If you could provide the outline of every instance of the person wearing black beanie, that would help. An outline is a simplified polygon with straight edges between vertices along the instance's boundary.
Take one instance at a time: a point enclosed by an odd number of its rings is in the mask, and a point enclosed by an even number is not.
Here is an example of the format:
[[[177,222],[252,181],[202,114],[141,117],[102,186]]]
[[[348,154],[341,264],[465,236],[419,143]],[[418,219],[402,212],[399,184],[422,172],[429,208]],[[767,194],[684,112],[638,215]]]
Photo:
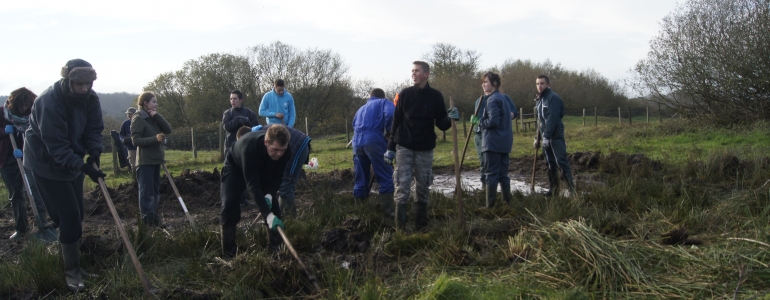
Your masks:
[[[99,169],[99,159],[103,150],[102,133],[104,126],[99,98],[92,88],[97,76],[91,64],[81,59],[72,59],[61,70],[61,79],[45,90],[34,102],[30,116],[30,126],[27,131],[23,151],[24,159],[23,164],[26,169],[34,171],[34,176],[44,203],[53,222],[58,225],[60,233],[59,238],[64,265],[65,280],[68,289],[74,292],[79,292],[85,288],[83,277],[93,276],[80,269],[80,241],[82,234],[82,221],[84,216],[83,195],[83,182],[86,175],[94,182],[98,182],[98,178],[107,176]],[[87,153],[89,158],[84,162],[84,158]]]

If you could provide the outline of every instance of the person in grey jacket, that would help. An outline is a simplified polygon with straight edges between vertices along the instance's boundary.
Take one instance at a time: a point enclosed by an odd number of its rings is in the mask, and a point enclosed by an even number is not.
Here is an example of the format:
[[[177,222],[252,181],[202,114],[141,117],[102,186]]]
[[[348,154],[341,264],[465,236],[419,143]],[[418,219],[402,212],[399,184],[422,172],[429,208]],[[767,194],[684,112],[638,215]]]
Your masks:
[[[257,114],[244,106],[244,95],[238,90],[233,90],[230,95],[230,102],[232,107],[228,109],[223,113],[222,126],[226,133],[225,152],[229,150],[236,141],[236,133],[242,126],[246,126],[250,128],[254,126],[260,125]]]
[[[83,197],[83,177],[87,175],[95,182],[106,175],[98,169],[100,156],[103,150],[101,134],[104,128],[99,98],[92,88],[96,73],[91,64],[81,59],[74,59],[67,62],[60,72],[63,78],[47,89],[34,101],[30,118],[30,125],[26,132],[23,152],[25,169],[33,171],[41,195],[52,221],[59,226],[61,248],[64,264],[65,281],[69,290],[77,292],[85,288],[82,276],[90,276],[80,268],[80,241],[82,234],[82,222],[84,214]],[[89,156],[85,163],[83,159],[87,153]]]
[[[561,170],[562,176],[566,180],[570,193],[574,192],[574,185],[569,163],[567,159],[566,144],[564,137],[564,125],[562,121],[564,109],[564,105],[560,97],[550,89],[549,77],[541,75],[536,78],[536,84],[539,94],[536,107],[540,129],[540,136],[546,159],[548,165],[549,191],[545,193],[546,197],[558,194],[558,186],[559,184],[558,171]],[[539,148],[541,144],[539,139],[535,138],[534,145],[535,149]]]
[[[509,203],[511,198],[510,179],[508,174],[509,160],[509,154],[512,148],[513,138],[510,107],[505,97],[498,90],[500,86],[500,76],[492,72],[487,72],[482,77],[482,87],[487,98],[486,105],[483,116],[479,121],[478,126],[482,134],[482,143],[481,147],[484,160],[484,166],[486,181],[486,207],[491,208],[495,204],[498,182],[502,188],[502,199]]]
[[[160,174],[161,164],[165,163],[165,155],[163,146],[166,134],[170,134],[172,130],[170,124],[157,112],[158,102],[153,92],[144,92],[138,97],[137,102],[138,111],[134,116],[131,123],[131,136],[133,144],[137,146],[137,168],[136,173],[139,190],[139,204],[143,223],[152,226],[160,226],[161,224],[158,208],[160,197]]]

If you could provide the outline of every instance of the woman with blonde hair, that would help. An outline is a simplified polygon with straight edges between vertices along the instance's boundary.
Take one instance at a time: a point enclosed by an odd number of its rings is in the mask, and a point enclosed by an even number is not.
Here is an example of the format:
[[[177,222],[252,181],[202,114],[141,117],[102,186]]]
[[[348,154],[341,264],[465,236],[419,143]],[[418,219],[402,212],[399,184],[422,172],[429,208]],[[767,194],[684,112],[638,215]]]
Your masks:
[[[158,205],[160,198],[160,170],[165,158],[164,147],[165,135],[171,133],[172,129],[168,122],[157,112],[158,104],[157,99],[153,92],[144,92],[137,99],[137,111],[132,118],[131,127],[131,138],[133,143],[137,148],[137,167],[136,174],[139,190],[139,205],[143,223],[152,226],[161,226],[160,217],[158,213]]]

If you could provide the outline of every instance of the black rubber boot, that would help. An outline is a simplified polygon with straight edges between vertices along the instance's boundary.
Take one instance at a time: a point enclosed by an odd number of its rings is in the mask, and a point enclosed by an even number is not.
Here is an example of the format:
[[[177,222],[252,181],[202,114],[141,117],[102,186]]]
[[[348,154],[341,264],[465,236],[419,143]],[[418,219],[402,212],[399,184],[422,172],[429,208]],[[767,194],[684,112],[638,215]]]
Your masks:
[[[506,182],[501,182],[500,184],[502,192],[502,198],[505,202],[506,204],[510,204],[511,202],[511,197],[512,199],[511,192],[510,181]]]
[[[399,203],[396,207],[396,224],[398,229],[402,229],[402,230],[406,228],[406,224],[408,219],[407,216],[408,207],[408,203],[403,204]]]
[[[570,196],[576,196],[576,192],[577,193],[575,189],[574,182],[572,179],[573,178],[569,178],[566,180],[569,193]]]
[[[142,223],[148,226],[154,227],[155,225],[155,218],[154,214],[150,213],[142,215]]]
[[[382,206],[383,212],[386,218],[391,218],[395,216],[393,209],[394,207],[394,196],[393,192],[388,194],[380,194],[378,195],[379,199],[379,203],[380,202]]]
[[[428,217],[427,219],[428,212],[427,207],[427,203],[421,202],[417,202],[415,206],[415,220],[416,230],[420,231],[426,227],[427,227],[428,223]]]
[[[559,184],[558,171],[556,170],[549,170],[548,173],[549,187],[549,191],[545,193],[545,196],[550,197],[555,196],[559,194]]]
[[[223,254],[225,258],[234,258],[237,252],[236,237],[236,227],[230,228],[225,228],[224,226],[220,226],[221,230],[221,235]]]
[[[12,205],[13,215],[15,223],[15,231],[23,236],[28,232],[29,226],[27,211],[27,207],[24,201],[26,197],[14,197],[14,199],[11,199]],[[18,194],[23,191],[17,191]]]
[[[61,251],[64,263],[64,271],[67,288],[71,291],[76,293],[81,291],[86,288],[82,278],[80,263],[80,253],[79,249],[80,245],[80,241],[75,241],[77,242],[67,244],[61,243]]]
[[[490,208],[494,207],[496,201],[497,191],[496,185],[492,186],[488,185],[488,188],[485,193],[486,197],[486,208]]]

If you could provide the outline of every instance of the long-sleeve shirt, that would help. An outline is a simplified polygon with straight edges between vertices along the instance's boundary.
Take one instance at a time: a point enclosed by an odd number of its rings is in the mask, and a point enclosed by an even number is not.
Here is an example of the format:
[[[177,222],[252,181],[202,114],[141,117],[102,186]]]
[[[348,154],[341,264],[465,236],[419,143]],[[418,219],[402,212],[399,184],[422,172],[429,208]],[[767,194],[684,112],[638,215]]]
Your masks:
[[[260,125],[258,117],[254,112],[243,105],[241,107],[228,109],[223,113],[222,126],[226,132],[225,147],[225,151],[232,147],[236,140],[237,131],[243,126],[254,127],[252,126]]]
[[[267,124],[283,124],[290,127],[294,127],[296,116],[295,106],[293,97],[288,91],[284,90],[284,93],[280,96],[274,89],[264,95],[259,107],[259,116],[267,118]],[[278,112],[284,114],[283,119],[275,117]]]
[[[398,95],[399,100],[396,105],[391,132],[392,137],[389,142],[388,146],[388,150],[395,151],[396,145],[400,145],[409,149],[419,151],[425,151],[434,149],[436,145],[436,135],[434,129],[434,125],[443,131],[448,130],[451,126],[451,121],[448,116],[443,96],[440,91],[432,88],[428,84],[422,89],[416,86],[409,87],[401,91]]]
[[[361,107],[357,111],[352,121],[354,133],[353,138],[353,150],[355,154],[357,148],[376,140],[383,140],[385,131],[391,129],[395,107],[388,99],[372,97]]]

